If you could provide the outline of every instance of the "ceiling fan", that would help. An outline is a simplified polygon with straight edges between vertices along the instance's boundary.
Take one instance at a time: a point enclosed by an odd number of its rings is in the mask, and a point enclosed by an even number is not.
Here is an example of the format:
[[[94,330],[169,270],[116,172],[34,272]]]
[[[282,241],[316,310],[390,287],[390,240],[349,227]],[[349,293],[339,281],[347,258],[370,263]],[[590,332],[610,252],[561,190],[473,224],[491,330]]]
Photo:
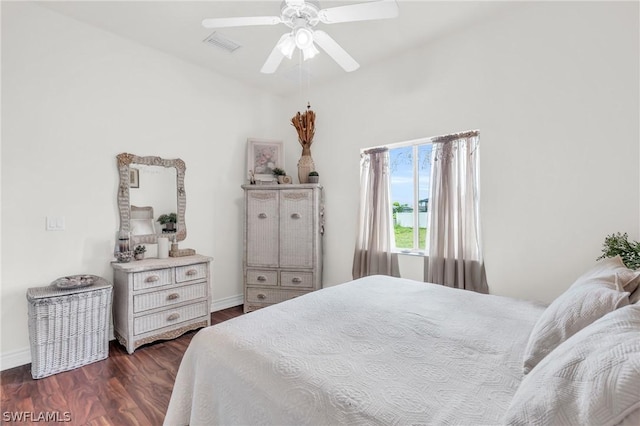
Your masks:
[[[304,60],[310,59],[319,53],[315,45],[316,44],[338,63],[345,71],[350,72],[355,70],[360,66],[333,38],[323,31],[314,29],[318,23],[330,24],[347,22],[393,18],[398,16],[398,8],[396,0],[381,0],[322,9],[317,0],[283,0],[280,16],[268,16],[213,18],[203,20],[202,25],[206,28],[218,28],[248,26],[284,24],[292,30],[282,35],[261,69],[262,73],[274,73],[282,61],[286,57],[290,59],[296,47],[302,51]]]

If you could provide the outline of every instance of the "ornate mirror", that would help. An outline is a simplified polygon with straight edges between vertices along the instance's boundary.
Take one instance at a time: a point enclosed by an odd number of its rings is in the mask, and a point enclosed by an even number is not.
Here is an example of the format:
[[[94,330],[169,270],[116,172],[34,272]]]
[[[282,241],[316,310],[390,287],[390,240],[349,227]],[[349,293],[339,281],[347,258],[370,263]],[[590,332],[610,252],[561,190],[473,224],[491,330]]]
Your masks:
[[[120,216],[120,232],[126,232],[130,234],[131,244],[157,243],[158,236],[175,237],[176,241],[183,241],[186,237],[185,211],[186,207],[186,193],[184,187],[185,163],[180,159],[163,159],[159,157],[151,156],[140,157],[129,153],[122,153],[117,156],[117,161],[119,173],[119,183],[117,199]]]

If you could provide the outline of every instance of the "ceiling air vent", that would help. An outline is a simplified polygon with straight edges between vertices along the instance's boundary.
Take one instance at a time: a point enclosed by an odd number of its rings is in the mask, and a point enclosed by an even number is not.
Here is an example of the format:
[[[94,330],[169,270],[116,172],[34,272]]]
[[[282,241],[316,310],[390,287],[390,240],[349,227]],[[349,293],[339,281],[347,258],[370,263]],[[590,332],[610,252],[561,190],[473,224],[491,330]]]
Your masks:
[[[213,32],[213,33],[203,40],[203,42],[212,46],[215,46],[224,50],[230,53],[234,52],[236,50],[241,47],[241,45],[221,35],[217,32]]]

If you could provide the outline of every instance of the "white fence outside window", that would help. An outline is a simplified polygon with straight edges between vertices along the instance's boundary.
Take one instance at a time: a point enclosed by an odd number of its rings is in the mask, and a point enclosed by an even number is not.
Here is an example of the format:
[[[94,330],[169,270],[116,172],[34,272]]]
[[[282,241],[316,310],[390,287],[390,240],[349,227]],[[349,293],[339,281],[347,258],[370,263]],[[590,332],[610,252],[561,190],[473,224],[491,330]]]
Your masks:
[[[404,227],[414,227],[414,212],[397,212],[396,217],[395,224]],[[427,228],[428,212],[419,212],[418,215],[419,228]]]

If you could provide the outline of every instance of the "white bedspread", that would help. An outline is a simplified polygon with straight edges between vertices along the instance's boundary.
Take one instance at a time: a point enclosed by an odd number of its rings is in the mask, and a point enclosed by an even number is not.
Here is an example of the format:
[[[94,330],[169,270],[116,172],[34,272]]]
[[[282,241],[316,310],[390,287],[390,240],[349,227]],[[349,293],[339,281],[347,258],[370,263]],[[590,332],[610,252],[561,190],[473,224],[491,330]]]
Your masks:
[[[417,425],[436,424],[491,425],[499,423],[523,375],[523,352],[530,330],[545,307],[533,303],[495,296],[485,295],[402,279],[373,276],[325,289],[203,329],[193,338],[180,367],[165,420],[168,426],[189,425]]]

